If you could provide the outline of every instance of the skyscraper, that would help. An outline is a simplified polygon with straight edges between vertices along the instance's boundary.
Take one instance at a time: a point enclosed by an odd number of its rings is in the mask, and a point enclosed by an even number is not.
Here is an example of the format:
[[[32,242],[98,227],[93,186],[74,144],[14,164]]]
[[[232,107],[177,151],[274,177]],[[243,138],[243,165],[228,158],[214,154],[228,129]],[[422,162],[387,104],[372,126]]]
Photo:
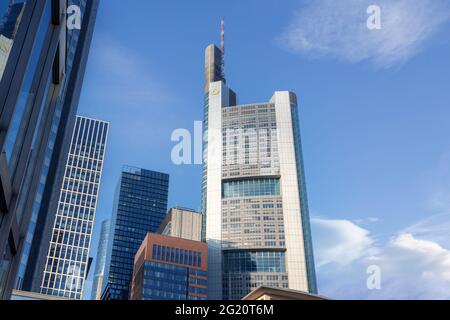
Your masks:
[[[0,298],[8,299],[14,286],[20,289],[30,290],[34,275],[34,271],[26,272],[29,267],[33,267],[37,258],[36,251],[31,250],[30,246],[41,242],[47,220],[53,221],[52,213],[57,211],[49,207],[55,202],[50,199],[59,195],[62,178],[60,171],[64,168],[60,163],[65,163],[72,133],[90,47],[99,0],[71,0],[67,1],[51,0],[30,0],[25,2],[22,10],[15,20],[11,18],[11,9],[6,20],[12,21],[5,30],[13,30],[14,38],[5,65],[0,84],[0,109],[2,128],[0,132],[0,147],[3,152],[0,158],[0,179],[1,183],[0,202]],[[81,12],[81,29],[66,29],[66,5],[79,5]]]
[[[123,170],[117,190],[111,226],[111,230],[109,242],[104,285],[102,299],[121,300],[129,300],[130,286],[133,270],[134,258],[148,232],[153,233],[157,231],[166,214],[167,210],[169,179],[169,175],[162,173],[126,166]]]
[[[134,262],[134,269],[132,281],[131,296],[131,300],[205,300],[207,297],[207,244],[201,242],[149,233],[146,237],[136,255]]]
[[[107,122],[77,116],[76,122],[69,151],[68,160],[66,164],[63,182],[56,210],[56,216],[52,226],[49,231],[51,241],[47,244],[41,243],[41,252],[45,258],[45,264],[39,265],[35,268],[41,275],[40,293],[75,299],[81,299],[88,268],[90,247],[93,229],[104,161],[109,126]]]
[[[105,272],[106,259],[110,229],[111,227],[110,220],[106,220],[102,222],[101,229],[100,238],[98,246],[97,253],[96,264],[94,274],[94,279],[92,289],[91,300],[100,300],[101,296],[103,283]]]
[[[313,293],[317,292],[303,162],[296,95],[290,92],[276,92],[269,102],[236,106],[236,96],[221,77],[223,73],[222,64],[216,63],[222,59],[220,49],[212,45],[206,49],[205,112],[204,126],[206,131],[206,141],[204,145],[205,161],[203,175],[202,210],[206,216],[206,238],[209,249],[208,277],[209,281],[208,299],[240,299],[257,287],[264,286],[287,288]]]

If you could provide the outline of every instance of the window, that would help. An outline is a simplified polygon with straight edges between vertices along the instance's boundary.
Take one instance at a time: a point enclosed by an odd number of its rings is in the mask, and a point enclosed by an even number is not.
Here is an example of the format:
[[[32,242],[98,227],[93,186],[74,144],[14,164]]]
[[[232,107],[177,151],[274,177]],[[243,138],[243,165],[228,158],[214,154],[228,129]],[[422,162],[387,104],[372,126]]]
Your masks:
[[[286,272],[285,261],[285,252],[267,251],[229,251],[224,253],[224,265],[226,273],[260,272],[269,273],[282,273]]]
[[[1,80],[7,63],[17,34],[22,17],[25,6],[25,3],[18,3],[7,8],[6,5],[2,5],[0,13],[0,78],[0,82]]]
[[[249,197],[268,196],[275,196],[280,195],[280,183],[279,178],[264,178],[260,179],[249,179],[232,181],[224,182],[223,187],[223,198]]]
[[[39,65],[39,60],[43,46],[46,33],[50,25],[51,6],[49,1],[47,1],[46,8],[37,33],[35,46],[33,48],[28,66],[25,75],[20,92],[6,140],[5,145],[5,150],[10,170],[12,170],[11,160],[16,141],[19,136],[19,131],[21,126],[22,120],[26,116],[31,112],[30,107],[33,105],[36,92],[32,92],[32,84],[35,76],[41,76],[36,73]],[[24,3],[18,3],[13,5],[3,18],[7,18],[0,27],[0,47],[6,48],[6,42],[10,42],[11,46],[7,51],[0,50],[0,74],[2,75],[8,59],[10,50],[12,49],[12,43],[17,33],[23,14],[26,4]],[[5,64],[2,68],[2,59]]]
[[[175,263],[179,263],[180,250],[177,248],[176,250],[175,259]]]

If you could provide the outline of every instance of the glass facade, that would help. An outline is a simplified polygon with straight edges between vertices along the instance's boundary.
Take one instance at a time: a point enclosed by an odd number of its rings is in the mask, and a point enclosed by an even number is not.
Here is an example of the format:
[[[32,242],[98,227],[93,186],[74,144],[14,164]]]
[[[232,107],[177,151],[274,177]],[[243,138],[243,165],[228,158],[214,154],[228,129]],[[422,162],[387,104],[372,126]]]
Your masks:
[[[286,267],[286,256],[284,251],[265,251],[245,250],[223,251],[223,259],[224,263],[223,268],[223,293],[224,299],[231,300],[235,300],[241,298],[250,292],[261,286],[266,286],[284,288],[289,288],[288,275]]]
[[[291,109],[291,113],[293,125],[295,152],[297,163],[297,178],[299,185],[299,196],[302,200],[300,203],[303,220],[302,227],[305,250],[305,260],[306,258],[308,284],[312,293],[318,293],[313,247],[309,211],[305,174],[300,127],[298,107],[295,102]]]
[[[223,193],[224,198],[254,197],[265,196],[280,196],[280,184],[278,178],[270,178],[268,179],[251,179],[232,181],[225,181],[223,184]]]
[[[169,175],[163,173],[125,166],[119,184],[113,216],[112,225],[112,229],[108,246],[107,273],[107,282],[104,287],[108,285],[109,298],[113,300],[129,300],[130,286],[133,270],[134,257],[147,233],[157,231],[167,212],[168,191],[169,183]]]
[[[142,300],[205,300],[207,292],[206,285],[207,287],[207,276],[206,272],[198,270],[192,270],[187,267],[166,264],[150,261],[145,261],[143,271],[143,279]]]
[[[265,251],[226,251],[224,254],[224,262],[225,260],[224,269],[225,273],[242,273],[240,272],[248,273],[252,272],[269,273],[286,273],[285,256],[284,252],[278,252],[274,251],[270,252]]]
[[[276,106],[272,103],[263,103],[223,108],[222,113],[223,150],[222,171],[222,260],[223,282],[222,298],[229,300],[240,299],[258,286],[267,285],[275,287],[288,287],[288,275],[286,269],[286,249],[283,204],[281,188],[281,177],[278,142],[278,126],[276,116]]]
[[[276,92],[269,102],[243,105],[229,104],[231,91],[221,79],[209,81],[208,72],[211,68],[211,50],[208,46],[206,58],[206,83],[210,85],[205,100],[205,141],[202,194],[202,208],[206,216],[206,237],[209,253],[209,278],[208,299],[239,300],[259,286],[279,287],[315,293],[316,287],[305,179],[301,147],[296,95],[287,91]]]
[[[51,238],[41,289],[42,294],[59,296],[74,299],[81,299],[87,273],[89,254],[99,192],[105,154],[109,124],[105,122],[78,116],[76,122],[62,186]]]
[[[63,87],[59,94],[55,111],[52,121],[51,131],[49,136],[49,140],[46,147],[44,164],[41,170],[38,189],[33,205],[31,219],[24,245],[21,261],[18,274],[17,289],[21,289],[25,275],[29,258],[32,248],[32,244],[35,232],[37,226],[39,213],[41,208],[43,196],[46,184],[47,178],[49,175],[52,156],[55,149],[58,131],[58,128],[61,122],[61,117],[64,107],[64,98],[71,82],[67,80],[63,82]],[[72,74],[76,50],[80,37],[80,30],[73,29],[71,30],[67,30],[67,45],[68,49],[67,62],[67,73]],[[81,18],[83,18],[86,7],[86,0],[69,0],[69,5],[75,4],[80,6],[81,12]],[[37,134],[33,142],[34,148],[38,147],[36,143]],[[48,86],[51,84],[51,78],[50,76]],[[48,100],[52,97],[46,95]],[[39,118],[42,119],[42,113]],[[49,88],[45,91],[48,92]]]
[[[13,116],[10,128],[8,132],[4,149],[11,172],[13,171],[17,162],[19,154],[20,143],[19,139],[23,139],[23,130],[20,130],[22,122],[28,117],[32,111],[31,108],[36,97],[36,91],[32,87],[33,81],[38,68],[40,56],[43,48],[46,35],[50,26],[51,10],[51,1],[47,0],[43,18],[40,23],[35,44],[32,51],[25,78],[21,88],[19,97]],[[25,6],[22,4],[15,4],[12,8],[17,6],[22,7],[22,12]],[[50,73],[46,78],[51,78]],[[41,108],[42,113],[45,108]]]
[[[29,291],[39,292],[53,224],[57,200],[50,202],[50,198],[56,198],[60,192],[62,176],[57,174],[64,169],[77,109],[98,6],[98,0],[70,0],[66,1],[52,0],[18,0],[0,2],[0,98],[1,120],[5,125],[0,134],[0,148],[3,150],[0,167],[4,169],[1,173],[5,202],[1,203],[0,226],[0,296],[8,298],[13,288]],[[64,17],[60,13],[65,12],[68,5],[80,6],[82,18],[81,29],[67,30]],[[16,197],[11,197],[10,190],[14,190]]]
[[[43,165],[37,173],[39,178],[37,188],[37,193],[29,209],[31,213],[31,220],[25,241],[18,274],[16,288],[22,290],[40,292],[50,244],[56,214],[59,204],[59,196],[64,177],[68,154],[75,123],[76,111],[81,90],[83,77],[78,76],[85,70],[89,48],[96,16],[97,0],[89,2],[85,0],[68,0],[67,5],[76,5],[80,7],[82,25],[81,29],[75,29],[65,30],[66,56],[66,75],[58,86],[58,91],[54,92],[54,86],[50,87],[49,93],[46,97],[54,111],[53,116],[45,120],[51,124],[48,133],[48,142],[44,145],[33,147],[45,150]],[[39,141],[38,136],[34,136],[33,141]],[[45,132],[45,125],[38,130]],[[26,202],[18,205],[25,206]],[[44,119],[43,114],[38,117]]]
[[[50,89],[51,79],[51,70],[44,71],[39,64],[41,59],[45,58],[45,38],[51,27],[51,17],[52,9],[50,0],[42,2],[43,7],[36,32],[34,45],[31,50],[28,62],[20,88],[9,128],[7,132],[3,148],[10,175],[13,176],[19,173],[17,166],[21,158],[28,128],[25,124],[31,115],[35,106],[37,93],[40,88],[35,85],[37,80],[42,76],[47,81],[43,91],[45,97]],[[29,23],[29,20],[22,22],[26,9],[29,13],[33,6],[31,2],[22,1],[9,5],[0,23],[0,80],[4,81],[3,76],[9,61],[15,43],[19,46],[23,44],[15,41],[24,24]],[[37,165],[37,154],[30,153],[27,162],[27,168],[19,197],[14,219],[21,225],[25,211],[22,205],[27,199],[30,193],[30,181],[32,177],[33,167]],[[9,267],[12,257],[6,248],[4,259],[0,259],[0,295],[2,291],[2,285],[7,281],[7,277],[13,277],[13,274],[7,274],[12,271]],[[38,117],[38,125],[34,128],[33,137],[33,148],[36,148],[36,143],[41,143],[41,140],[36,141],[39,131],[39,126],[45,126],[44,121]],[[37,109],[41,115],[48,107],[44,98]],[[2,221],[0,217],[0,226]]]
[[[22,17],[25,5],[26,4],[22,1],[12,5],[8,5],[5,0],[0,6],[0,73],[0,82],[2,78],[13,46],[13,45]]]

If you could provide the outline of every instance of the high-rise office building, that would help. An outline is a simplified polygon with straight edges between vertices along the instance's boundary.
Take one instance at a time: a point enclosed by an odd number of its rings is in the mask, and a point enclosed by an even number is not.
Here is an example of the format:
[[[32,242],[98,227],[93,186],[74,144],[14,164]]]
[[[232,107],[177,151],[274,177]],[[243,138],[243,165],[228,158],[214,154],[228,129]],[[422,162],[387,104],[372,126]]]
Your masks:
[[[81,299],[89,264],[89,255],[97,205],[106,148],[109,124],[103,121],[77,116],[67,161],[61,190],[56,210],[56,216],[52,226],[49,231],[51,241],[47,244],[41,243],[41,250],[45,263],[41,263],[35,268],[41,275],[40,293],[75,299]]]
[[[159,228],[157,233],[160,234],[172,237],[179,238],[196,241],[202,241],[202,214],[193,210],[185,208],[176,207],[169,210],[169,212],[161,224]]]
[[[100,237],[97,251],[96,264],[94,274],[94,279],[93,283],[92,288],[91,300],[100,300],[101,298],[103,283],[105,272],[106,259],[108,244],[110,229],[111,227],[110,220],[106,220],[102,222],[101,228]]]
[[[108,250],[104,284],[102,294],[102,299],[121,300],[129,300],[130,286],[133,270],[134,258],[144,239],[148,233],[153,233],[157,231],[166,214],[167,210],[169,179],[169,175],[162,173],[126,166],[123,170],[118,186],[111,224],[111,231],[108,243]]]
[[[207,296],[207,244],[201,242],[155,234],[148,234],[142,244],[135,257],[131,293],[131,300],[205,300]]]
[[[222,59],[220,49],[211,44],[206,51],[205,108],[204,126],[207,131],[204,147],[205,161],[203,175],[202,210],[206,216],[206,237],[209,253],[208,275],[209,280],[208,299],[240,299],[259,286],[267,286],[293,289],[313,293],[317,292],[313,255],[300,134],[297,99],[292,92],[276,92],[269,102],[236,106],[236,95],[227,86],[223,78],[222,64],[216,63]]]
[[[9,9],[3,29],[8,31],[4,33],[5,38],[12,29],[14,34],[0,83],[0,120],[2,124],[0,132],[0,146],[2,153],[0,160],[0,298],[8,299],[14,287],[30,292],[34,273],[29,267],[33,268],[38,257],[31,247],[42,241],[44,228],[48,220],[53,222],[55,213],[53,197],[59,196],[64,167],[61,163],[65,163],[72,134],[98,7],[98,0],[71,0],[67,1],[53,0],[29,0],[21,1],[24,5],[20,14],[14,14],[14,10]],[[67,29],[65,13],[68,5],[78,5],[81,12],[81,28]]]

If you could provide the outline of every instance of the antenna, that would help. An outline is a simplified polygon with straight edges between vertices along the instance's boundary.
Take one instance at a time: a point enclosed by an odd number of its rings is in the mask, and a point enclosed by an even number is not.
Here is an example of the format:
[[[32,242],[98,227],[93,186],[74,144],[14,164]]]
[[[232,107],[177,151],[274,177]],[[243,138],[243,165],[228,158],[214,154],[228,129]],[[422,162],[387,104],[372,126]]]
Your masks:
[[[225,22],[223,17],[221,20],[221,45],[222,59],[221,63],[222,67],[222,77],[224,81],[225,79]]]

